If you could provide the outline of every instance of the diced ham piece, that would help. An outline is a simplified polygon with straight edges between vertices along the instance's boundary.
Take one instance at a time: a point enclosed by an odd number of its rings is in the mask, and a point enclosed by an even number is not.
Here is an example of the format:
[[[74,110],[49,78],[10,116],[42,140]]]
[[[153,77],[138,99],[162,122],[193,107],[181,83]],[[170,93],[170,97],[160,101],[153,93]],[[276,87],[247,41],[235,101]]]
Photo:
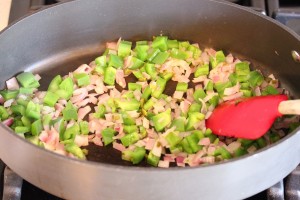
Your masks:
[[[92,69],[89,65],[85,64],[83,64],[79,66],[74,72],[75,73],[84,73],[89,74],[92,70]]]
[[[74,141],[76,145],[77,144],[79,147],[83,146],[87,146],[89,144],[88,139],[88,135],[78,135],[78,133],[75,137]]]
[[[152,154],[158,157],[160,157],[162,152],[162,146],[159,141],[160,140],[156,140],[151,152],[152,152]]]
[[[202,138],[199,142],[198,144],[200,145],[207,146],[211,143],[209,138]]]
[[[161,159],[158,164],[158,167],[165,168],[169,168],[169,166],[170,162],[166,160],[162,161]]]
[[[3,105],[3,106],[7,108],[8,107],[10,107],[15,100],[14,99],[10,99],[6,101],[5,101]]]
[[[117,71],[116,69],[116,80],[117,84],[118,84],[123,88],[127,87],[126,86],[126,82],[124,76],[124,71],[122,69],[118,69]]]
[[[183,98],[184,92],[182,91],[175,91],[173,95],[173,98],[178,99],[179,99],[179,100]]]
[[[14,119],[13,118],[9,118],[1,122],[5,125],[10,127],[13,123],[14,121]]]
[[[235,94],[239,92],[240,88],[240,84],[238,82],[235,86],[227,88],[225,88],[224,93],[224,95],[228,95],[227,96]]]
[[[243,96],[243,92],[239,92],[228,96],[224,96],[223,99],[225,101],[226,101],[239,98]]]
[[[78,121],[84,120],[82,119],[91,111],[91,107],[89,106],[85,106],[87,107],[80,108],[78,111]]]
[[[146,141],[145,149],[150,150],[152,150],[154,146],[155,142],[155,139],[147,138]]]
[[[97,136],[93,138],[92,141],[95,145],[102,146],[103,146],[103,144],[100,137]]]
[[[126,147],[119,143],[115,142],[113,142],[113,148],[117,150],[122,152],[122,151],[126,150]]]
[[[19,89],[19,85],[17,79],[14,77],[6,81],[6,85],[8,90],[18,90]]]

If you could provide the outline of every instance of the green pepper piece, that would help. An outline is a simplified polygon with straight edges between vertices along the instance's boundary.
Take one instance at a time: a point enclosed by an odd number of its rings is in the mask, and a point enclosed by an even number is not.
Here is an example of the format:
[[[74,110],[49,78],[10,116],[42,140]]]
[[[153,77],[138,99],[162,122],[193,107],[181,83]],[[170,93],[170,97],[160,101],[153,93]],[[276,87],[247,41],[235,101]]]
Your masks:
[[[101,131],[103,132],[101,132],[104,144],[106,146],[112,143],[113,142],[113,138],[116,133],[117,132],[113,129],[111,128],[107,128],[103,130]]]
[[[59,135],[61,141],[64,140],[64,133],[66,129],[66,124],[65,120],[61,117],[56,118],[58,119],[53,120],[52,119],[49,123],[50,126],[54,126],[54,128],[58,131]],[[44,125],[44,121],[48,119],[44,119],[43,122]]]
[[[218,82],[214,84],[214,88],[216,89],[219,94],[219,95],[223,95],[225,89],[229,87],[232,87],[232,85],[230,81],[224,83],[222,82]]]
[[[176,91],[179,91],[186,92],[188,88],[188,83],[180,82],[178,82],[176,87]]]
[[[185,131],[185,125],[186,119],[183,117],[179,117],[175,119],[172,121],[171,127],[174,127],[175,125],[176,129],[174,130],[178,131],[183,132]]]
[[[5,100],[14,99],[18,96],[19,92],[19,90],[3,90],[1,91],[0,92],[1,95]]]
[[[32,135],[37,136],[41,133],[42,129],[43,129],[41,120],[39,120],[41,119],[37,120],[31,124],[31,131]]]
[[[146,81],[146,79],[140,70],[134,70],[136,71],[132,71],[132,72],[136,78],[140,81]]]
[[[188,142],[186,138],[185,138],[180,142],[182,143],[180,143],[182,147],[184,152],[191,154],[193,153],[193,151]]]
[[[77,110],[76,107],[74,107],[72,103],[69,101],[66,106],[63,110],[63,112],[62,110],[64,120],[66,120],[67,121],[72,119],[77,120],[78,118]]]
[[[103,56],[98,57],[95,59],[95,63],[98,67],[105,68],[107,65],[107,59],[105,55],[101,55]]]
[[[217,95],[213,96],[209,101],[209,103],[215,107],[218,105],[219,101],[219,96]]]
[[[237,83],[237,74],[236,73],[232,73],[229,75],[229,79],[232,85],[236,85]]]
[[[207,92],[208,91],[213,91],[213,82],[212,81],[208,81],[208,82],[205,88]]]
[[[22,105],[11,105],[10,110],[11,108],[12,113],[19,115],[22,115],[22,117],[25,113],[25,107]]]
[[[116,74],[116,69],[112,67],[107,67],[104,72],[104,81],[103,79],[104,83],[105,83],[109,85],[113,85],[115,84]]]
[[[152,89],[152,96],[156,98],[157,98],[162,94],[165,89],[167,81],[168,80],[166,80],[162,78],[158,77],[157,82],[156,80],[156,84],[154,88],[150,88]]]
[[[252,96],[252,92],[249,90],[241,90],[239,91],[243,92],[243,96],[246,97],[251,97]]]
[[[175,146],[180,143],[182,139],[177,132],[170,132],[165,138],[170,146],[172,147]]]
[[[32,88],[35,89],[39,87],[40,86],[39,82],[35,80],[35,81],[31,83],[28,87],[28,88]]]
[[[122,112],[122,115],[121,113],[124,125],[135,125],[135,121],[130,115],[129,116],[127,112]]]
[[[269,85],[262,91],[262,95],[274,95],[279,94],[278,90],[274,87],[270,85]]]
[[[152,80],[155,80],[157,78],[157,74],[158,74],[156,70],[155,65],[151,63],[146,63],[145,66],[146,73],[150,75]]]
[[[140,106],[140,102],[134,99],[130,100],[124,100],[116,99],[115,102],[116,100],[117,107],[121,109],[123,111],[128,111],[139,110]]]
[[[127,134],[120,139],[122,143],[125,147],[128,147],[129,145],[133,144],[139,140],[140,138],[138,133],[137,132],[134,132]]]
[[[264,138],[260,138],[256,140],[257,143],[260,148],[262,148],[268,145],[267,144],[267,143],[265,139]]]
[[[43,126],[49,126],[52,118],[52,116],[48,114],[49,115],[43,115],[42,118],[42,122]]]
[[[137,45],[135,48],[136,53],[137,55],[137,59],[138,57],[141,61],[145,61],[146,60],[148,55],[147,51],[149,50],[149,45],[145,44],[141,45]]]
[[[43,100],[44,103],[51,107],[55,107],[54,106],[57,102],[59,98],[59,96],[54,93],[50,91],[48,91],[45,96]]]
[[[142,67],[144,63],[143,61],[135,57],[132,57],[131,60],[131,64],[128,68],[133,70],[138,69]]]
[[[250,71],[249,63],[245,62],[239,62],[241,63],[237,63],[235,66],[235,69],[236,73],[238,76],[243,75],[249,75]]]
[[[160,157],[156,156],[151,152],[150,151],[147,157],[147,163],[155,167],[157,167],[160,159]]]
[[[146,86],[146,87],[143,92],[142,94],[142,98],[145,100],[148,100],[151,95],[151,91],[152,93],[150,86]]]
[[[204,99],[206,96],[206,94],[204,90],[202,89],[198,89],[194,92],[193,96],[195,101],[199,103],[200,103],[199,98]]]
[[[8,118],[9,116],[9,114],[7,110],[5,110],[7,109],[3,107],[5,106],[0,106],[0,120],[4,120]]]
[[[125,133],[129,134],[130,133],[137,132],[138,131],[138,127],[135,125],[124,125],[123,128]]]
[[[166,61],[169,56],[169,53],[167,52],[158,52],[156,56],[153,58],[152,62],[156,64],[162,64]]]
[[[119,43],[118,50],[118,56],[122,57],[126,57],[126,56],[130,55],[131,50],[132,42],[126,41],[122,41]]]
[[[69,78],[65,78],[59,85],[59,89],[64,91],[62,92],[64,93],[58,93],[59,90],[55,91],[52,91],[62,98],[66,100],[69,100],[70,98],[73,94],[74,88],[74,84],[72,78],[68,77]]]
[[[207,75],[209,74],[209,66],[208,64],[204,64],[198,67],[197,68],[194,74],[194,75],[196,78],[200,76]]]
[[[196,103],[192,103],[189,108],[188,113],[195,112],[200,112],[202,107],[202,104]]]
[[[26,126],[17,126],[17,128],[16,126],[14,131],[19,134],[26,133],[30,132],[30,128]]]
[[[151,97],[143,106],[143,109],[147,111],[153,107],[156,101],[155,98]]]
[[[24,126],[31,128],[29,127],[31,127],[31,123],[30,119],[24,116],[23,117],[22,115],[21,120]]]
[[[186,139],[193,153],[195,153],[202,149],[202,146],[198,145],[198,144],[200,140],[197,134],[198,133],[192,133],[192,134],[186,137]]]
[[[134,91],[137,90],[141,91],[142,87],[142,85],[137,83],[128,83],[128,88],[130,91]]]
[[[182,49],[187,50],[190,45],[191,44],[187,41],[183,41],[179,42],[179,49]]]
[[[68,128],[67,127],[63,135],[63,139],[65,140],[74,139],[76,135],[80,133],[80,128],[78,124],[79,123],[75,123],[74,125]]]
[[[157,36],[152,43],[152,47],[155,48],[157,48],[161,50],[162,51],[166,51],[168,48],[167,43],[167,39],[169,39],[165,36]]]
[[[243,148],[241,147],[237,149],[234,153],[235,157],[239,157],[247,154],[248,152]]]
[[[182,60],[187,60],[185,59],[189,58],[189,54],[187,52],[179,50],[175,48],[172,48],[170,56],[177,59]]]
[[[95,117],[99,119],[100,118],[104,118],[106,112],[106,108],[102,103],[100,106],[99,104],[97,110],[94,114],[94,118]]]
[[[146,153],[146,151],[144,147],[136,147],[133,151],[131,155],[131,161],[133,164],[137,164],[141,162],[144,158]]]
[[[156,131],[161,131],[171,123],[171,110],[170,108],[168,109],[164,112],[162,112],[152,117],[152,121],[154,125]]]
[[[191,45],[188,47],[188,51],[191,51],[193,54],[193,58],[195,59],[199,58],[199,57],[202,53],[202,51],[197,47],[193,45]]]
[[[25,100],[21,98],[20,98],[18,99],[17,100],[17,104],[20,105],[27,107],[27,105],[29,101]]]
[[[30,118],[36,119],[36,120],[40,119],[41,116],[40,111],[40,107],[39,105],[32,102],[32,101],[28,101],[30,102],[28,103],[26,108],[25,115]]]
[[[214,68],[219,64],[219,63],[224,62],[226,58],[223,52],[224,51],[217,51],[215,55],[215,57],[211,57],[210,59],[210,63],[213,69]]]
[[[167,45],[168,49],[173,49],[174,48],[178,49],[179,47],[179,42],[176,40],[167,40]]]
[[[219,147],[221,148],[217,148],[214,153],[214,156],[221,155],[222,158],[224,159],[228,159],[232,158],[232,157],[229,151],[223,147]]]
[[[33,93],[35,89],[36,88],[28,88],[20,87],[19,92],[21,94],[33,94]]]
[[[54,92],[58,89],[60,84],[62,81],[62,77],[59,75],[58,75],[54,77],[50,83],[48,87],[48,91],[50,91]]]
[[[86,121],[80,121],[79,123],[81,134],[86,135],[90,134],[89,133],[89,123]]]
[[[27,140],[33,144],[39,146],[41,146],[40,143],[39,137],[37,136],[26,136],[26,140]]]
[[[147,57],[147,60],[151,62],[152,62],[152,61],[159,52],[162,52],[158,49],[151,49]]]
[[[116,55],[112,54],[110,54],[109,61],[108,67],[109,65],[109,67],[113,67],[118,69],[122,68],[123,64],[123,59],[120,57]]]
[[[205,137],[203,132],[200,130],[195,130],[191,133],[194,134],[196,134],[199,140],[203,139]]]
[[[167,81],[168,81],[173,77],[173,73],[171,72],[166,72],[168,71],[165,72],[161,74],[160,73],[160,77],[166,80]]]
[[[186,129],[187,131],[194,130],[194,126],[199,122],[202,120],[204,120],[205,116],[204,114],[197,112],[190,112],[187,121]]]
[[[24,72],[16,76],[16,78],[22,86],[26,88],[27,87],[29,87],[32,83],[37,82],[34,75],[30,72]]]
[[[82,159],[86,159],[86,157],[82,149],[79,148],[81,147],[79,147],[74,143],[70,143],[65,145],[65,150],[70,153],[77,157],[77,158]]]
[[[74,76],[77,81],[77,83],[79,87],[82,86],[86,86],[90,84],[90,76],[88,74],[84,73],[75,73]]]

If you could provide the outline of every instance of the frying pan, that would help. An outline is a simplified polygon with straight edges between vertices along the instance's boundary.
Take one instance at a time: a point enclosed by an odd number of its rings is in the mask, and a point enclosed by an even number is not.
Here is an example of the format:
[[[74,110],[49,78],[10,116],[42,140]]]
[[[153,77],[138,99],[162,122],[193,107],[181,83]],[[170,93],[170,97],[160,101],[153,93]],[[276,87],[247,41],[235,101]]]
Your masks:
[[[104,42],[116,40],[120,37],[127,40],[151,39],[155,35],[164,34],[176,39],[197,42],[202,46],[225,50],[232,53],[242,59],[246,58],[258,68],[266,72],[274,73],[282,82],[284,87],[289,89],[296,98],[300,96],[299,82],[300,64],[292,60],[291,51],[300,51],[300,38],[294,33],[276,22],[253,11],[228,3],[210,0],[203,1],[191,0],[154,0],[150,1],[132,0],[78,0],[57,5],[33,14],[22,19],[6,29],[0,35],[0,79],[3,84],[5,80],[24,70],[29,70],[40,73],[43,78],[42,85],[47,84],[54,75],[66,73],[81,64],[89,62],[104,50]],[[216,164],[191,168],[177,168],[161,169],[137,166],[126,166],[116,158],[110,149],[104,150],[99,147],[90,147],[90,161],[83,161],[64,157],[37,147],[19,137],[8,128],[0,124],[0,157],[9,167],[26,180],[46,191],[60,197],[68,199],[212,199],[242,199],[264,190],[282,179],[292,171],[300,162],[300,133],[298,129],[278,142],[253,154]]]

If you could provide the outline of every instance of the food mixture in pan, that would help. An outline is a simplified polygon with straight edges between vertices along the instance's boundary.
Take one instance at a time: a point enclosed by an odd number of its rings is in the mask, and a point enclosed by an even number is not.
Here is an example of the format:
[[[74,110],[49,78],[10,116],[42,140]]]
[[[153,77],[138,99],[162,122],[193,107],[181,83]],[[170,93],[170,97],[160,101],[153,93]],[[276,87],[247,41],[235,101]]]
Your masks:
[[[22,73],[6,81],[7,89],[1,91],[0,119],[18,135],[41,147],[66,156],[85,159],[88,152],[85,148],[90,142],[104,147],[111,145],[116,149],[122,152],[122,159],[137,164],[144,160],[150,165],[166,168],[172,165],[183,166],[194,166],[213,163],[241,156],[255,151],[277,141],[299,125],[299,116],[286,117],[278,119],[268,133],[256,140],[229,138],[214,135],[211,131],[205,127],[205,120],[209,118],[215,107],[222,102],[242,97],[278,94],[288,93],[284,89],[280,88],[278,80],[272,75],[264,77],[259,70],[251,70],[249,62],[240,60],[232,55],[209,48],[200,49],[198,44],[182,41],[172,40],[165,36],[157,36],[151,41],[139,41],[134,43],[129,41],[120,40],[116,42],[107,43],[105,52],[88,65],[84,64],[80,66],[74,71],[65,76],[57,75],[50,83],[47,91],[38,91],[40,76],[29,72]],[[126,76],[134,77],[135,81],[128,82]]]

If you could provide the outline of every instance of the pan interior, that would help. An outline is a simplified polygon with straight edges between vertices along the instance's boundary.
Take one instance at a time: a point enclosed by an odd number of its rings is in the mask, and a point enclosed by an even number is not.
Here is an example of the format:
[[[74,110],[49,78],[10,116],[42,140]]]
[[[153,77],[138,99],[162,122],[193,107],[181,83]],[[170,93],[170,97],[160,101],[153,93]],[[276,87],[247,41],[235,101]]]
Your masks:
[[[153,36],[162,34],[174,39],[185,40],[198,43],[203,47],[211,47],[217,50],[223,50],[227,53],[231,53],[241,59],[245,59],[253,63],[253,67],[261,69],[265,74],[274,73],[275,77],[279,78],[285,87],[296,97],[300,96],[300,83],[297,76],[300,72],[300,66],[292,60],[291,50],[299,50],[300,44],[299,39],[282,27],[252,11],[246,11],[237,7],[211,1],[183,1],[179,0],[167,1],[135,2],[134,7],[120,1],[101,1],[101,7],[98,1],[94,0],[83,6],[75,1],[57,6],[35,14],[19,22],[0,34],[0,67],[2,71],[0,75],[0,80],[6,80],[20,72],[27,70],[40,74],[42,78],[40,90],[46,90],[51,79],[58,74],[64,75],[76,69],[79,65],[90,62],[104,51],[104,44],[108,41],[116,41],[120,36],[124,39],[133,41],[142,40],[151,40]],[[88,159],[90,160],[115,164],[127,165],[128,163],[121,160],[120,153],[110,148],[91,145],[87,148],[90,152]],[[169,9],[157,9],[155,2],[159,4],[161,8]],[[0,86],[4,87],[4,81],[1,81]]]

